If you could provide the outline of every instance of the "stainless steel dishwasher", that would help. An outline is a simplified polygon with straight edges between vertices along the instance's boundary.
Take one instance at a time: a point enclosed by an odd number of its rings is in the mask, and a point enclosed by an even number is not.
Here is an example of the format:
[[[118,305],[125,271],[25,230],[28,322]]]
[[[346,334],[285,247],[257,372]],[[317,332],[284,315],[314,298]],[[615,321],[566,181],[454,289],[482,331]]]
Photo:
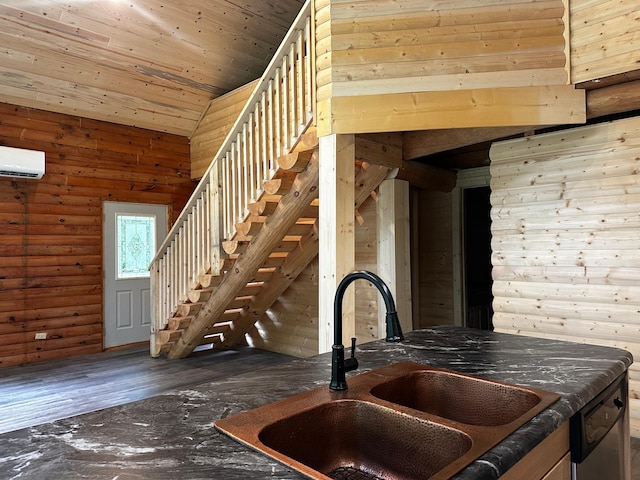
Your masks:
[[[630,476],[629,453],[628,449],[630,445],[628,423],[628,380],[626,372],[599,394],[580,411],[570,419],[572,475],[572,480],[628,480]]]

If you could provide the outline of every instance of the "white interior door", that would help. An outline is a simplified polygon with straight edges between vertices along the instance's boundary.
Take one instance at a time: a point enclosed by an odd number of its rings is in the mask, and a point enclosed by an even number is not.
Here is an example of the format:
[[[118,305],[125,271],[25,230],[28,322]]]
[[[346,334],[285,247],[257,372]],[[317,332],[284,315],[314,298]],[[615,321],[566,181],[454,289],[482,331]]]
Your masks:
[[[114,202],[104,202],[103,207],[104,220],[103,225],[104,246],[103,250],[104,286],[104,348],[149,341],[151,328],[150,307],[150,274],[148,267],[155,254],[156,248],[166,235],[167,229],[167,208],[163,205],[156,205]]]

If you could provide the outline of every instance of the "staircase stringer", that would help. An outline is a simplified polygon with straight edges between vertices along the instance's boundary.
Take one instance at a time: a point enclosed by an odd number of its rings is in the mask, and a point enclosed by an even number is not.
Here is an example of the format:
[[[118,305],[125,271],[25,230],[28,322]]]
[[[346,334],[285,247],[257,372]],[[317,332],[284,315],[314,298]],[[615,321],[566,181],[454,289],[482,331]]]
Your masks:
[[[252,298],[250,305],[241,312],[238,319],[234,321],[230,330],[224,335],[224,339],[219,348],[231,348],[241,342],[246,334],[253,326],[279,298],[304,270],[318,255],[318,225],[317,220],[308,235],[301,239],[296,250],[289,254],[282,266],[274,272],[266,287],[262,289],[256,297]],[[355,179],[355,196],[354,215],[357,210],[371,194],[388,176],[392,169],[385,166],[362,163]]]

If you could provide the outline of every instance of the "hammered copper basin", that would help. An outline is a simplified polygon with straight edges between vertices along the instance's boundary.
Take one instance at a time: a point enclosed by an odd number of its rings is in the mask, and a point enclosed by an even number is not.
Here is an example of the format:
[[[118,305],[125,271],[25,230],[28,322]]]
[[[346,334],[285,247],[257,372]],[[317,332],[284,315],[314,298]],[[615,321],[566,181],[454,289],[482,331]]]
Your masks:
[[[337,400],[293,415],[266,426],[259,434],[259,440],[266,446],[331,478],[374,478],[379,479],[428,478],[463,455],[471,448],[472,442],[469,436],[458,430],[398,412],[388,408],[363,401],[351,400]]]
[[[470,425],[489,426],[507,425],[529,411],[541,401],[541,397],[527,389],[458,374],[449,371],[425,370],[410,373],[381,384],[371,389],[371,394],[383,400]]]
[[[375,480],[448,480],[558,399],[558,394],[486,380],[413,362],[400,362],[347,378],[348,391],[332,392],[327,385],[215,421],[216,429],[315,480],[340,479]]]

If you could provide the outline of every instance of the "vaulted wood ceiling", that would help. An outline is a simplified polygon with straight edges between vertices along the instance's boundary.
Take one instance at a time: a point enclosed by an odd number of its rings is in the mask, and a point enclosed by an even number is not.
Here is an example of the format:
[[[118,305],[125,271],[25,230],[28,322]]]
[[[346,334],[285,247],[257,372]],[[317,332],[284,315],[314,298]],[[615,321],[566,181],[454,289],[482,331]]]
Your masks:
[[[14,104],[183,135],[190,136],[207,104],[213,99],[260,76],[304,3],[300,0],[0,0],[0,102]]]

